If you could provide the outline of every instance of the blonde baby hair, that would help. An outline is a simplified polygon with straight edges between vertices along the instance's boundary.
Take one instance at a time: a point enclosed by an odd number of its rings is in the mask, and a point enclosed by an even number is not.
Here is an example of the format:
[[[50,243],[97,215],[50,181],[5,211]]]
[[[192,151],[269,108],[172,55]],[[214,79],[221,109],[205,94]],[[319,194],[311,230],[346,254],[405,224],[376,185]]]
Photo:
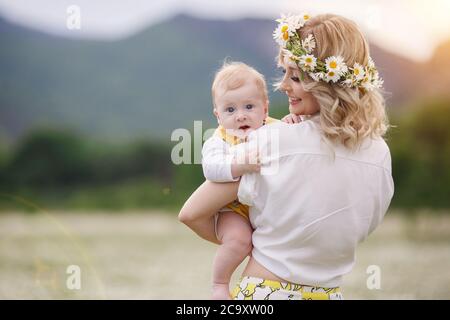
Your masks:
[[[240,62],[233,62],[225,61],[221,68],[216,72],[212,86],[212,97],[214,108],[216,108],[216,104],[215,102],[218,89],[222,88],[226,90],[233,90],[238,88],[245,84],[246,81],[251,80],[255,81],[255,83],[260,91],[263,102],[268,101],[268,95],[266,83],[264,76],[252,67],[244,63]]]

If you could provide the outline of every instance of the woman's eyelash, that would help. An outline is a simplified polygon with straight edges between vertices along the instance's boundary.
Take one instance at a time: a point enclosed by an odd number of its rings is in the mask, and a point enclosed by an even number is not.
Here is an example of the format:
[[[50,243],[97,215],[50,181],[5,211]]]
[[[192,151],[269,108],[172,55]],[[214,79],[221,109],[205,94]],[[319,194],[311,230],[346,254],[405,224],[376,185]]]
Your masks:
[[[296,82],[299,82],[300,81],[299,77],[293,77],[295,76],[291,77],[292,80]],[[287,70],[285,68],[281,68],[282,73],[285,74],[286,74]]]

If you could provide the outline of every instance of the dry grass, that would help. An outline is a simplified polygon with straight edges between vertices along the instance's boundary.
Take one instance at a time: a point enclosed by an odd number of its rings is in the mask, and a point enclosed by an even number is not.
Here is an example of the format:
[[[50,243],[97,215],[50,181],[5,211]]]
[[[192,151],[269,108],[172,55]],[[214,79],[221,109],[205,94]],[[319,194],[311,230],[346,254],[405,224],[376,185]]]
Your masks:
[[[103,299],[208,299],[212,260],[216,247],[201,240],[177,221],[176,215],[159,212],[132,212],[127,214],[54,212],[50,214],[39,214],[5,213],[0,215],[0,299],[7,299]],[[380,228],[359,247],[355,268],[345,279],[343,289],[346,299],[450,299],[450,215],[431,215],[424,212],[413,219],[406,219],[404,215],[389,214]],[[82,290],[69,290],[66,286],[66,268],[70,265],[80,265]],[[381,269],[381,290],[368,290],[366,284],[367,277],[366,270],[369,265],[378,265]],[[236,282],[243,264],[233,278]]]

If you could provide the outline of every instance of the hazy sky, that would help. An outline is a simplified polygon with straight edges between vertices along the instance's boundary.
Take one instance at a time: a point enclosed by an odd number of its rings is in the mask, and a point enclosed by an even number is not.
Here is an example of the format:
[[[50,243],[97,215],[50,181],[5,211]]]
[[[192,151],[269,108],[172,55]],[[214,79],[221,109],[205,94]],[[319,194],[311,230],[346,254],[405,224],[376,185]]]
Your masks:
[[[450,38],[450,0],[311,0],[307,1],[295,0],[187,0],[48,0],[0,0],[0,15],[14,22],[57,34],[94,38],[117,38],[124,37],[178,13],[187,13],[200,17],[214,19],[233,19],[248,17],[276,18],[281,13],[298,13],[304,11],[314,14],[328,12],[340,14],[355,20],[374,43],[397,53],[418,60],[428,60],[437,45]],[[71,5],[77,5],[81,12],[81,30],[67,30],[66,21],[68,16],[67,9]]]

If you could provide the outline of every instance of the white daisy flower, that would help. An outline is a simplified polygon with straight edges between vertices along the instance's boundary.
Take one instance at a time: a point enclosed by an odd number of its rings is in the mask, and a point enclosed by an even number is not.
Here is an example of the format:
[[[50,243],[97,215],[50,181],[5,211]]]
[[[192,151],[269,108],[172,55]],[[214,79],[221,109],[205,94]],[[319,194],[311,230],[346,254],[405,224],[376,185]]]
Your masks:
[[[332,81],[333,83],[337,82],[340,78],[340,74],[336,71],[330,70],[332,71],[328,71],[325,75],[325,80],[328,82]]]
[[[286,15],[282,14],[280,19],[275,20],[280,23],[285,23],[290,25],[293,29],[293,30],[297,30],[304,26],[305,22],[310,19],[310,18],[309,14],[303,13],[305,14],[298,15],[294,15],[290,13]]]
[[[301,41],[302,48],[303,47],[306,51],[307,53],[311,53],[316,46],[316,43],[314,38],[312,34],[309,34],[307,38]]]
[[[302,16],[297,15],[295,16],[290,16],[287,21],[295,30],[297,30],[304,26],[305,21],[304,20]]]
[[[292,52],[286,49],[282,49],[283,56],[296,63],[299,61],[299,57],[295,56]]]
[[[310,20],[311,16],[307,13],[303,13],[301,16],[305,24],[308,20]]]
[[[282,14],[281,13],[281,18],[275,20],[276,22],[281,23],[286,23],[286,22],[292,14],[290,13],[286,14],[288,15]]]
[[[314,58],[314,55],[308,54],[309,55],[304,55],[300,57],[299,62],[300,66],[305,70],[303,71],[313,71],[315,68],[317,64],[317,60],[315,56]]]
[[[320,72],[315,73],[311,72],[310,71],[309,75],[314,81],[318,82],[324,78],[324,73]]]
[[[367,82],[368,83],[364,83],[363,82],[362,87],[368,91],[372,91],[374,90],[374,86],[371,83]]]
[[[353,67],[353,75],[356,80],[362,80],[364,77],[365,76],[365,72],[363,66],[358,63],[355,63]]]
[[[285,23],[280,23],[273,33],[273,37],[280,46],[285,47],[287,42],[288,41],[290,36],[292,36],[293,32],[289,25]]]
[[[326,67],[328,72],[334,72],[334,73],[339,75],[339,76],[348,71],[348,69],[346,65],[341,56],[331,56],[325,60]]]
[[[289,29],[293,32],[298,29],[300,29],[303,25],[304,24],[302,20],[301,21],[300,16],[296,16],[289,13],[290,14],[284,15],[283,13],[281,17],[282,18],[275,20],[281,24],[285,24],[289,26]]]
[[[368,67],[371,68],[375,68],[375,65],[373,60],[370,56],[368,62]]]
[[[347,79],[341,83],[343,84],[343,85],[347,87],[352,87],[356,84],[355,83],[353,79]]]
[[[376,78],[373,79],[372,84],[374,88],[381,88],[384,82],[384,80],[378,76],[378,72],[376,75]]]
[[[366,75],[362,81],[361,82],[360,86],[368,91],[372,91],[374,88],[373,84],[372,83],[372,78],[370,74],[371,73],[366,73]]]

